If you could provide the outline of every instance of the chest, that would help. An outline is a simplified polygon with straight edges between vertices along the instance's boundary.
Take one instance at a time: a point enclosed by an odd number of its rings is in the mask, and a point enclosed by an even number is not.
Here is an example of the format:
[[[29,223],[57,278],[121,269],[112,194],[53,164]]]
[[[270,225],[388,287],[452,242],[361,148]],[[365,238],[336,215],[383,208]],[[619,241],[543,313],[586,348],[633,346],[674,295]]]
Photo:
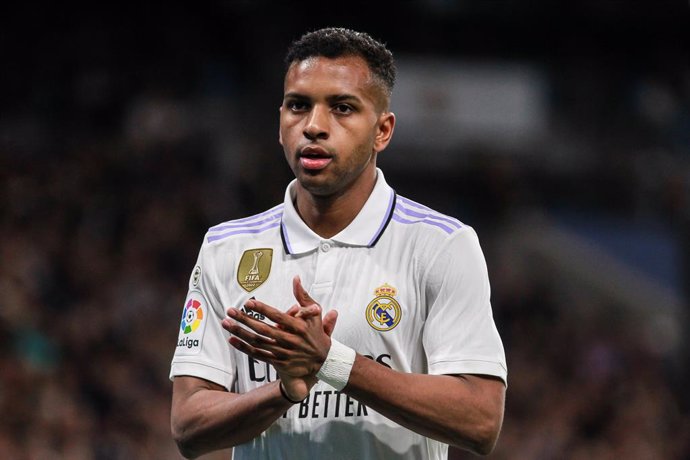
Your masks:
[[[375,359],[386,360],[382,355],[390,355],[389,361],[396,361],[391,351],[399,349],[409,342],[417,343],[425,320],[426,307],[418,259],[407,250],[394,251],[385,244],[372,248],[343,246],[330,242],[322,242],[316,250],[300,255],[287,255],[281,247],[243,248],[242,255],[232,269],[232,279],[220,293],[224,305],[241,309],[246,301],[253,297],[280,310],[286,310],[296,303],[292,290],[292,278],[298,276],[310,294],[322,307],[324,312],[335,308],[339,314],[334,336],[338,340]]]

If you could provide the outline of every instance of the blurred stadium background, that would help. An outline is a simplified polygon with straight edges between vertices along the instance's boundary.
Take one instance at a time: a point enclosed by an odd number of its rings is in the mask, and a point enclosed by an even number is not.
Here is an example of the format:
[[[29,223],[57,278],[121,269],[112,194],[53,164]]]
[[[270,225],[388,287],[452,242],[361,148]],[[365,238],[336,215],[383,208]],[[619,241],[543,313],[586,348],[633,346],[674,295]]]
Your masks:
[[[381,4],[354,2],[329,5],[245,0],[170,4],[86,4],[78,8],[50,2],[12,2],[0,12],[0,293],[0,453],[11,459],[179,459],[169,433],[170,384],[167,377],[188,277],[207,226],[258,212],[280,201],[290,174],[277,141],[278,108],[282,94],[283,55],[289,42],[307,30],[334,25],[364,30],[388,43],[398,59],[399,79],[393,105],[399,121],[394,141],[379,162],[397,191],[457,217],[478,229],[492,279],[494,313],[507,350],[509,381],[506,419],[493,459],[690,459],[688,316],[690,271],[690,25],[687,2],[536,1],[420,0]],[[450,459],[472,457],[452,450]]]

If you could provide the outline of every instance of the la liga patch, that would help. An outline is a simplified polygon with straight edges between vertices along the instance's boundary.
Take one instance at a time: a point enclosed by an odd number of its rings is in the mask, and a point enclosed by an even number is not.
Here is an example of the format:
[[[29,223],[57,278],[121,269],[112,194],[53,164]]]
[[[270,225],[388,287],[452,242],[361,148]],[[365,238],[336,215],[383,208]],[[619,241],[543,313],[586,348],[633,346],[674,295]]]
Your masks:
[[[201,293],[197,291],[193,291],[188,294],[184,307],[181,320],[177,346],[177,354],[192,355],[197,354],[200,350],[206,324],[208,320],[209,309]]]

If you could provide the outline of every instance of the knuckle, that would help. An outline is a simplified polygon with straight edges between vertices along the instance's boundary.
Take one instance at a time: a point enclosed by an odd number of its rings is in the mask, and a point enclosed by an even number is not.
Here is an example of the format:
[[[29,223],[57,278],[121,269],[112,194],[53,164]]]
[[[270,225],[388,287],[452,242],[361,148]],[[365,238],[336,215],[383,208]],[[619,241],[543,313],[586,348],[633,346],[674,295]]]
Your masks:
[[[306,324],[307,323],[302,322],[298,322],[300,323],[295,324],[294,329],[295,333],[299,335],[305,335],[307,329]]]

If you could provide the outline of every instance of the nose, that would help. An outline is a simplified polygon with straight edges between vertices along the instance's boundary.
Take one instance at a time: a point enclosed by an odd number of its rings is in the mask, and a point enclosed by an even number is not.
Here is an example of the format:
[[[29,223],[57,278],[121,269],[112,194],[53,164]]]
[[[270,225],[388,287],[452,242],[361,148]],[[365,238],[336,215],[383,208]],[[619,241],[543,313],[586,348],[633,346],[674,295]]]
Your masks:
[[[328,109],[314,105],[306,121],[306,124],[303,131],[304,136],[309,140],[326,139],[329,137],[328,116]]]

